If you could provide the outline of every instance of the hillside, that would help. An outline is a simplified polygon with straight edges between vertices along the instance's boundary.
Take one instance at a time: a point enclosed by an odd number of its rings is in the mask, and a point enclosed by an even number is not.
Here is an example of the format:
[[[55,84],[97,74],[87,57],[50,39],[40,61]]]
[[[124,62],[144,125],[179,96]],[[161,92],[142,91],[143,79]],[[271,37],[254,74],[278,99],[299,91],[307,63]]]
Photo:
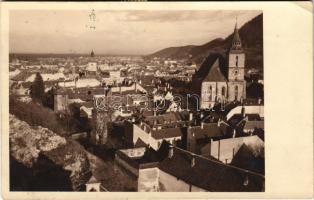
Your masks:
[[[228,48],[232,40],[233,32],[229,36],[224,39],[220,38],[215,39],[205,44],[197,46],[196,45],[192,45],[180,47],[172,47],[161,50],[150,55],[147,57],[155,57],[168,58],[179,59],[191,57],[192,61],[193,61],[199,64],[211,53],[219,53],[224,54]],[[243,25],[239,30],[239,32],[246,55],[247,59],[246,61],[246,65],[249,69],[253,67],[263,69],[263,18],[262,14],[257,16]]]
[[[68,140],[60,136],[48,129],[40,126],[32,126],[10,114],[9,116],[10,128],[9,134],[10,142],[10,189],[16,191],[64,191],[81,190],[90,177],[91,174],[89,161],[85,152],[84,148],[74,141]]]
[[[151,56],[156,57],[166,57],[177,58],[181,58],[188,57],[190,53],[190,51],[194,48],[198,46],[192,45],[188,45],[190,46],[174,47],[170,47],[159,51],[151,55]]]

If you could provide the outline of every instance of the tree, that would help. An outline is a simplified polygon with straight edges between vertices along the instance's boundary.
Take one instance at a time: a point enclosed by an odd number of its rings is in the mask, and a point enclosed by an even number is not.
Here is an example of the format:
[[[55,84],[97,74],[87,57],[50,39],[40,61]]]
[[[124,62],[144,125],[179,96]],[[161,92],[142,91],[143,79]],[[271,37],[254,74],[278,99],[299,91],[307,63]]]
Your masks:
[[[30,95],[33,100],[34,101],[42,103],[42,102],[44,95],[45,91],[44,84],[42,77],[38,71],[36,74],[36,75],[35,79],[33,83],[30,88]]]
[[[248,85],[247,92],[247,96],[251,98],[262,98],[263,100],[264,95],[264,91],[263,84],[259,83],[254,83],[256,82],[252,83],[249,87]]]

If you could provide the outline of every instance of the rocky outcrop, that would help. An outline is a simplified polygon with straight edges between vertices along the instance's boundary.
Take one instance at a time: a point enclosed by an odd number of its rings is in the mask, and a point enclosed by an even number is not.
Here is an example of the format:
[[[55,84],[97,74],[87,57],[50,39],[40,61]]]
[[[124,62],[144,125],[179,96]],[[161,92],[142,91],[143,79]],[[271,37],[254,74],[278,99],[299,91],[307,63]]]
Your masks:
[[[72,190],[80,190],[90,178],[91,174],[89,162],[86,154],[82,146],[81,146],[76,142],[60,136],[46,128],[40,126],[34,127],[29,126],[26,122],[19,120],[15,116],[10,114],[10,156],[17,162],[29,169],[35,168],[36,166],[40,166],[45,173],[44,174],[54,173],[52,167],[49,172],[49,167],[45,168],[45,163],[49,161],[49,166],[53,165],[58,166],[68,174],[68,177],[63,177],[69,179]],[[52,190],[49,186],[49,180],[43,180],[48,183],[48,190]],[[37,167],[35,171],[42,170]],[[47,183],[42,183],[46,185]],[[36,179],[37,183],[38,179]]]

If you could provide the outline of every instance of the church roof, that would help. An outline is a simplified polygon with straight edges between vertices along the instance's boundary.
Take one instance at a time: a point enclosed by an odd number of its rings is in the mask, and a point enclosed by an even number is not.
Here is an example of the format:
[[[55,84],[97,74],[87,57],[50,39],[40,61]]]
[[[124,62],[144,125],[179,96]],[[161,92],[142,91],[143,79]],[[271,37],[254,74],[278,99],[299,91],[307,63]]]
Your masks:
[[[218,53],[211,53],[205,60],[202,64],[199,69],[195,74],[195,77],[198,79],[209,81],[226,81],[227,79],[227,69],[225,55]]]
[[[222,82],[227,81],[227,79],[222,73],[220,69],[219,62],[219,58],[217,58],[213,65],[211,67],[208,74],[207,75],[204,80],[204,81],[217,82]]]

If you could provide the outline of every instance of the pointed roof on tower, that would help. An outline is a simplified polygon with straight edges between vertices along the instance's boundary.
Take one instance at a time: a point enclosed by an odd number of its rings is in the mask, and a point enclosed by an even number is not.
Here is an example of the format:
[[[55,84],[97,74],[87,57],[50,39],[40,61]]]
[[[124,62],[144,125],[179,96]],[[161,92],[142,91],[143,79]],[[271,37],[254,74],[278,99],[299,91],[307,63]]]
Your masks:
[[[231,46],[230,51],[240,51],[244,50],[242,48],[242,43],[240,38],[238,29],[237,24],[237,20],[235,26],[234,30],[232,42]]]
[[[91,52],[91,57],[95,57],[93,56],[95,55],[93,49]]]

